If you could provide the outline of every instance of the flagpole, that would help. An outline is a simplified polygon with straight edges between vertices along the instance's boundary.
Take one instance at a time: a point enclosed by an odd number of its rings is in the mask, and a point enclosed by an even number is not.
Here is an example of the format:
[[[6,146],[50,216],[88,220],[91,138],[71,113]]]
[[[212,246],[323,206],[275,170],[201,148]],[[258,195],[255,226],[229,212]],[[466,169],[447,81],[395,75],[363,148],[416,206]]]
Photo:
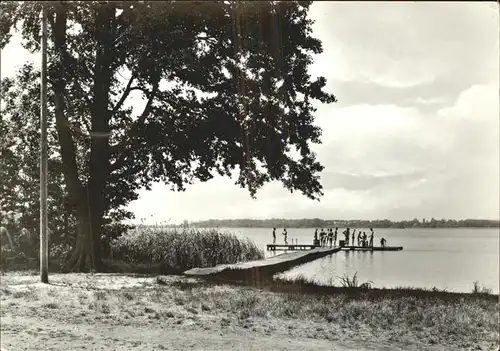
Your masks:
[[[45,3],[42,12],[42,31],[41,50],[42,54],[41,75],[41,95],[40,126],[41,130],[40,149],[40,236],[40,278],[43,283],[48,283],[48,227],[47,204],[47,165],[48,161],[47,121],[47,11]]]

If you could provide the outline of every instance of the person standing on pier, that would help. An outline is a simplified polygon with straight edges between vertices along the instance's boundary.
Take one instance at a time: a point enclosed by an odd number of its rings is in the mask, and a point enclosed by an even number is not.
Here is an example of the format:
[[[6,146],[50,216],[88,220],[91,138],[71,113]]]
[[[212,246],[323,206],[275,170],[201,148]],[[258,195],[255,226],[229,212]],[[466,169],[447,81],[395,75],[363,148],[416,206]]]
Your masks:
[[[334,246],[336,246],[338,228],[335,228],[334,239]]]
[[[273,244],[276,244],[276,228],[273,228],[272,236],[273,238]]]
[[[361,246],[362,237],[361,236],[361,231],[358,232],[357,241],[357,245],[360,246]]]
[[[381,238],[380,242],[381,246],[381,247],[385,247],[386,243],[386,239],[385,238]]]
[[[373,228],[370,228],[371,233],[370,236],[369,247],[373,247],[373,245],[374,233]]]
[[[345,245],[348,246],[349,244],[350,230],[348,227],[343,233],[345,237]]]
[[[352,234],[351,241],[352,244],[350,245],[354,246],[354,242],[355,234],[356,229],[354,229]]]
[[[325,233],[323,228],[321,228],[320,237],[321,246],[324,246],[325,242]]]
[[[363,232],[363,247],[366,247],[367,245],[367,237],[366,232]]]
[[[333,239],[333,232],[332,228],[328,228],[328,244],[331,248],[332,247]]]
[[[283,233],[285,245],[288,245],[287,236],[287,231],[285,227],[283,230]]]

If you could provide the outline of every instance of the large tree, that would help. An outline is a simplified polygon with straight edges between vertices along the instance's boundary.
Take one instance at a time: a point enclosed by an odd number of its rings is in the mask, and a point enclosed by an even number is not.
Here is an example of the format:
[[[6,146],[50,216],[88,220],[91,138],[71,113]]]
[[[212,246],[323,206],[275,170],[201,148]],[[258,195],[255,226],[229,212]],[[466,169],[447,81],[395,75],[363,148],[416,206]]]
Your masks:
[[[311,36],[311,20],[306,17],[311,2],[237,2],[233,1],[167,2],[101,2],[47,2],[49,29],[49,97],[51,117],[55,117],[55,127],[65,185],[77,219],[76,245],[65,269],[77,271],[102,268],[100,246],[104,217],[115,211],[121,211],[126,204],[137,197],[137,190],[158,181],[170,184],[173,190],[182,190],[196,179],[207,182],[216,173],[227,176],[234,170],[239,171],[236,183],[249,189],[251,196],[266,182],[279,179],[289,191],[297,190],[316,200],[323,194],[318,174],[323,168],[310,148],[311,143],[320,143],[321,129],[314,125],[313,99],[325,103],[335,102],[334,95],[322,91],[327,81],[322,77],[312,80],[307,70],[313,55],[322,52],[321,42]],[[41,2],[11,2],[2,4],[0,22],[0,46],[5,46],[15,25],[21,29],[25,47],[34,52],[40,49]],[[31,67],[2,93],[11,97],[10,114],[16,113],[16,99],[37,90],[39,85]],[[131,96],[143,96],[143,106],[130,106]]]

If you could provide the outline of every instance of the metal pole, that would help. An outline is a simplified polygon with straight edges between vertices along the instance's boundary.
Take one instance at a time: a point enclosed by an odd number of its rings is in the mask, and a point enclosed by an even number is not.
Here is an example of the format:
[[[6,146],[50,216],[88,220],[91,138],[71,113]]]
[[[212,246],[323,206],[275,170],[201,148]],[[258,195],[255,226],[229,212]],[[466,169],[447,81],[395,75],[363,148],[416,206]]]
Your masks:
[[[41,132],[40,147],[41,151],[40,160],[40,275],[42,283],[48,283],[48,227],[47,204],[47,159],[48,161],[47,140],[47,12],[46,5],[43,5],[42,32],[42,44],[41,48],[42,52],[41,79],[41,115],[40,124]]]

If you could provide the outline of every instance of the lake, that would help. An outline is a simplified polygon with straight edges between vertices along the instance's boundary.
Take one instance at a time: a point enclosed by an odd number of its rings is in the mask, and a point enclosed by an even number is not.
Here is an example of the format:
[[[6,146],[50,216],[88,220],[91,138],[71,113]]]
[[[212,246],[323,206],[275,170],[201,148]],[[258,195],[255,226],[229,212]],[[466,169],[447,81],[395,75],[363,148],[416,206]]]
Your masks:
[[[388,246],[404,246],[403,251],[388,252],[356,252],[342,251],[294,268],[284,273],[288,277],[303,275],[321,284],[330,284],[339,285],[338,278],[346,274],[350,276],[357,272],[359,282],[372,281],[374,287],[413,287],[445,289],[458,292],[471,292],[475,280],[481,285],[492,289],[493,293],[499,294],[499,228],[444,228],[436,229],[422,228],[400,229],[376,229],[374,242],[377,247],[381,237],[386,238]],[[265,251],[266,245],[272,243],[272,229],[262,228],[232,228],[226,230],[251,239]],[[312,244],[314,229],[299,229],[289,228],[288,233],[288,242],[291,243],[291,239],[297,239],[299,243]],[[277,244],[283,244],[282,229],[277,229]],[[339,238],[344,239],[341,234],[344,229],[339,228]],[[274,254],[270,252],[265,253],[269,256]],[[368,235],[369,229],[365,229]]]

